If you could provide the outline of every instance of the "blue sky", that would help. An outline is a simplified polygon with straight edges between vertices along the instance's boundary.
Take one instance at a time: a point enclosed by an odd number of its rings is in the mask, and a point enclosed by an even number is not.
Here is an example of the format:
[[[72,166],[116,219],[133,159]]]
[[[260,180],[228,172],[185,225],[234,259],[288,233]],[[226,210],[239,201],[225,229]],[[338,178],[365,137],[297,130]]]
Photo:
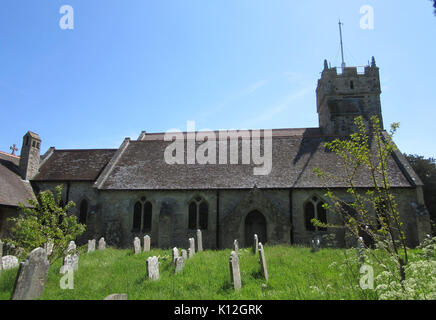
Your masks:
[[[160,132],[173,128],[186,130],[186,120],[196,120],[197,129],[267,128],[318,127],[315,91],[325,57],[334,65],[340,65],[338,17],[344,21],[345,58],[348,65],[365,65],[373,54],[380,68],[382,87],[382,110],[386,127],[393,122],[401,122],[401,127],[395,140],[402,151],[427,156],[436,156],[435,107],[436,44],[434,40],[436,21],[430,0],[407,1],[309,0],[194,0],[2,0],[0,6],[0,150],[9,152],[9,146],[16,143],[20,148],[22,137],[28,129],[39,133],[43,140],[42,152],[53,146],[59,149],[72,148],[117,148],[125,137],[137,138],[141,131]],[[59,26],[61,5],[71,5],[74,10],[74,30],[62,30]],[[360,29],[360,7],[368,4],[374,7],[374,30]]]

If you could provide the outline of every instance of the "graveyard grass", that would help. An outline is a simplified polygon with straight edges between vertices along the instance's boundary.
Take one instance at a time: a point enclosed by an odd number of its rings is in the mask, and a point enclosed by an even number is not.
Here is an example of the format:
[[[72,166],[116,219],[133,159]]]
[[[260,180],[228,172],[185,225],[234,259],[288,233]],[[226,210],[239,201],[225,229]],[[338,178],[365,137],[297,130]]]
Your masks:
[[[323,249],[317,252],[311,252],[310,248],[283,246],[264,246],[269,276],[267,283],[260,272],[259,255],[253,255],[250,249],[239,249],[242,289],[235,292],[230,281],[229,260],[231,250],[207,251],[198,253],[186,261],[185,269],[180,274],[174,274],[171,255],[171,250],[154,250],[136,255],[130,250],[107,249],[86,254],[86,246],[80,248],[79,270],[74,273],[74,290],[62,290],[59,283],[62,276],[59,272],[62,260],[56,261],[51,265],[46,286],[41,299],[56,300],[68,299],[73,300],[90,299],[100,300],[113,293],[127,293],[129,300],[160,300],[183,299],[189,300],[266,299],[283,300],[308,299],[377,299],[369,290],[354,290],[339,270],[329,266],[335,261],[339,263],[344,260],[344,249]],[[12,270],[3,270],[0,279],[0,299],[10,299],[18,269]],[[159,256],[160,281],[153,281],[146,278],[146,258],[154,255]],[[313,285],[321,290],[314,290]]]

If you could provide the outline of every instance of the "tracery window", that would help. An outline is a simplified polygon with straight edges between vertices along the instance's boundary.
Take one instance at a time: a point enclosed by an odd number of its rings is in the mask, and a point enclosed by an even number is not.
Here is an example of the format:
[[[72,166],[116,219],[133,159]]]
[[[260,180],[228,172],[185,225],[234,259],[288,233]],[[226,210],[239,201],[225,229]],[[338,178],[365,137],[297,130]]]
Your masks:
[[[208,204],[202,197],[197,197],[190,201],[188,208],[188,228],[192,230],[199,229],[203,230],[207,230],[208,226],[208,214],[209,208]]]
[[[305,203],[304,207],[305,221],[306,230],[311,231],[327,231],[327,228],[314,226],[311,220],[316,219],[325,224],[327,224],[327,214],[326,210],[323,206],[324,202],[320,199],[315,196],[309,200]]]

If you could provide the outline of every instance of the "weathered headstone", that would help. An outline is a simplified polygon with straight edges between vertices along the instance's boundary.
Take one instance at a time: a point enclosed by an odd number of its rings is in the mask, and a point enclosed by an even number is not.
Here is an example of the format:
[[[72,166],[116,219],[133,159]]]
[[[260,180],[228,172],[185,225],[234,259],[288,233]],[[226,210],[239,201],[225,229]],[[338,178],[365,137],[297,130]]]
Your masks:
[[[88,249],[87,251],[88,253],[96,251],[95,250],[95,248],[96,240],[94,239],[90,240],[88,240]]]
[[[102,250],[106,249],[106,243],[104,237],[100,238],[100,239],[98,243],[98,250]]]
[[[198,252],[202,252],[203,250],[203,248],[202,233],[200,229],[198,229],[197,232],[197,250]]]
[[[268,281],[268,274],[266,261],[265,256],[264,248],[262,244],[263,243],[259,243],[259,260],[261,267],[262,273],[264,276],[266,281],[267,279]]]
[[[0,259],[3,255],[3,243],[0,239]]]
[[[18,259],[17,257],[10,255],[8,255],[1,258],[2,268],[4,270],[12,269],[17,267],[19,266]]]
[[[44,289],[50,264],[49,263],[46,252],[43,248],[35,248],[29,255],[27,259],[20,264],[20,266],[15,283],[11,300],[31,300],[40,297]]]
[[[172,250],[172,261],[174,264],[176,260],[179,256],[179,251],[175,246]]]
[[[233,284],[235,290],[239,290],[242,287],[240,270],[238,254],[234,251],[232,251],[230,256],[229,263],[230,271],[231,281]]]
[[[257,234],[254,234],[254,238],[253,247],[252,249],[254,254],[256,254],[258,250],[258,243],[259,243]]]
[[[235,238],[234,243],[234,250],[237,254],[239,250],[239,248],[238,240],[236,240]]]
[[[175,266],[175,272],[176,274],[182,271],[183,271],[185,263],[185,258],[181,257],[177,257],[175,260],[174,264]]]
[[[316,252],[320,250],[321,244],[321,237],[320,235],[316,235],[312,238],[311,243],[311,252]]]
[[[134,240],[133,245],[134,243],[134,253],[135,255],[141,253],[141,243],[139,238],[137,237],[135,237]]]
[[[360,269],[364,262],[364,260],[363,251],[365,246],[364,245],[364,241],[362,237],[358,237],[357,244],[358,251],[357,249],[358,256],[358,263],[359,269]]]
[[[144,252],[146,252],[150,251],[151,243],[151,239],[149,235],[145,235],[147,236],[144,236]]]
[[[187,254],[188,258],[192,258],[193,256],[194,255],[190,252],[192,252],[190,247],[189,249],[188,247],[187,252]]]
[[[149,279],[154,280],[158,280],[159,278],[159,264],[158,257],[154,256],[153,257],[149,257],[146,262],[147,266],[147,274]]]
[[[76,254],[73,255],[69,254],[64,259],[64,266],[69,266],[75,271],[77,271],[78,270],[79,256]]]
[[[123,293],[125,294],[112,294],[106,297],[104,300],[127,300],[127,294]]]
[[[187,250],[183,249],[181,251],[181,255],[185,260],[189,257],[188,256]]]
[[[74,241],[70,241],[70,242],[67,248],[66,253],[68,253],[68,254],[73,252],[74,253],[76,249],[77,248],[75,243]]]
[[[52,240],[50,240],[44,244],[44,249],[46,250],[47,256],[50,256],[53,252],[54,245],[54,241]]]
[[[194,238],[189,238],[189,249],[191,249],[187,252],[191,254],[190,255],[189,257],[192,257],[195,253],[195,242]]]

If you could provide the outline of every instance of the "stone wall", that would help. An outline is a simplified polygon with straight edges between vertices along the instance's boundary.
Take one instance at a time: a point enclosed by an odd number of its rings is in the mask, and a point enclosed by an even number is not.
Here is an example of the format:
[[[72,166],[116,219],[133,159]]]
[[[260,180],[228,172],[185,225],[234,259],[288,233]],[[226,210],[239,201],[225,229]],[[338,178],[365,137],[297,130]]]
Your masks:
[[[195,198],[200,197],[208,203],[208,229],[202,231],[204,249],[229,248],[233,246],[233,241],[237,239],[241,246],[250,246],[252,243],[245,243],[245,223],[248,213],[258,210],[265,218],[268,244],[289,243],[309,245],[315,232],[306,230],[304,215],[304,204],[315,196],[322,200],[326,200],[323,195],[324,191],[317,189],[252,190],[164,191],[100,191],[94,188],[91,182],[70,182],[69,199],[78,205],[70,211],[79,216],[80,202],[85,198],[89,204],[89,211],[87,219],[87,232],[78,240],[79,244],[93,238],[105,237],[109,245],[130,248],[135,236],[142,238],[147,234],[151,235],[152,247],[170,248],[175,247],[186,248],[190,237],[196,237],[196,229],[188,229],[188,209],[190,201]],[[428,215],[416,209],[423,201],[418,189],[394,189],[405,228],[409,246],[415,246],[428,232],[430,227]],[[152,224],[151,231],[133,231],[133,215],[135,202],[144,199],[152,204]],[[335,233],[338,246],[346,246],[344,229],[333,229],[323,233]],[[337,215],[327,212],[327,222],[336,224],[341,221]],[[53,190],[58,183],[38,183],[38,187],[42,190],[48,189]],[[350,199],[344,190],[336,190],[345,199]],[[217,204],[219,198],[219,216],[217,225]],[[68,188],[64,182],[64,201]],[[416,202],[417,206],[413,207],[412,202]]]

